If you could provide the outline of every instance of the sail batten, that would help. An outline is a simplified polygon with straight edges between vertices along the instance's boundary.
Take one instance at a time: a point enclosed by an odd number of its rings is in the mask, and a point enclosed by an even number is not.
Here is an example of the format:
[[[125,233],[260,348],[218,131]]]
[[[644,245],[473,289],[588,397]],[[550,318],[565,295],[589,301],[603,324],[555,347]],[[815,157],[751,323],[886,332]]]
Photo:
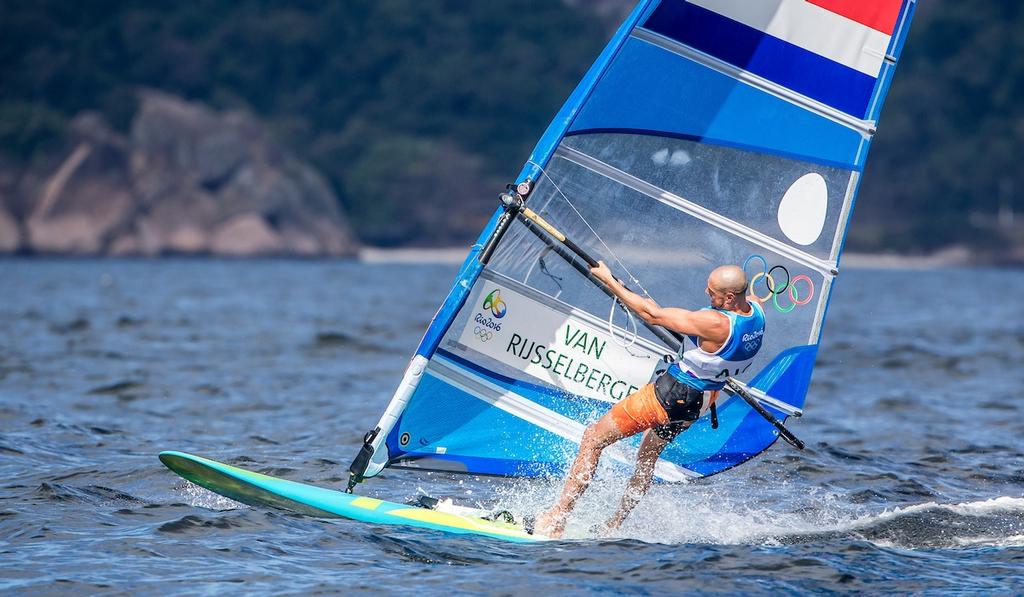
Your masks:
[[[826,275],[832,275],[837,266],[834,261],[823,260],[778,241],[760,232],[705,208],[695,203],[633,176],[582,152],[568,147],[562,147],[555,153],[556,157],[561,157],[637,191],[649,197],[693,216],[705,222],[753,243],[764,249],[770,250],[801,263]]]

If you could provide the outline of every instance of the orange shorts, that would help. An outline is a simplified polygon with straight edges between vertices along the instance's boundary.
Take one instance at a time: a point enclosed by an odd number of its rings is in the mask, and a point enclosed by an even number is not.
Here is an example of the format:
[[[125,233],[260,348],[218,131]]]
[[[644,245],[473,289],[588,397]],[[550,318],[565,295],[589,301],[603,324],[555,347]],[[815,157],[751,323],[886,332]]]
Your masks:
[[[648,383],[632,394],[621,400],[613,406],[609,412],[613,421],[623,435],[627,437],[657,426],[666,424],[670,421],[668,415],[656,397],[653,383]]]

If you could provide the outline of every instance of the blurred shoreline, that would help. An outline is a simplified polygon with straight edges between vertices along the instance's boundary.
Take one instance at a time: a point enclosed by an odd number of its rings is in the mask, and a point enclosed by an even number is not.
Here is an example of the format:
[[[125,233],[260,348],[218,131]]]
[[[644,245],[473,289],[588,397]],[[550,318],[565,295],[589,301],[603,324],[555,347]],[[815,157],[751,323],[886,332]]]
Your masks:
[[[844,252],[841,261],[842,268],[865,269],[935,269],[953,267],[984,267],[998,265],[1020,267],[1024,265],[1019,263],[996,263],[963,247],[955,247],[925,255],[906,255],[887,253]],[[367,263],[398,263],[451,264],[456,265],[462,262],[468,251],[468,247],[458,246],[454,247],[420,248],[385,248],[363,247],[358,252],[358,260]]]
[[[197,261],[351,261],[372,264],[407,264],[458,265],[462,263],[471,245],[443,247],[361,247],[353,255],[327,256],[288,254],[220,255],[206,254],[122,255],[104,256],[48,253],[44,254],[0,254],[0,262],[9,261],[133,261],[139,262],[168,260]],[[964,247],[956,247],[924,255],[846,251],[842,254],[841,265],[843,269],[928,270],[948,268],[999,268],[1024,269],[1024,262],[1012,258],[996,259],[991,254],[974,252]]]

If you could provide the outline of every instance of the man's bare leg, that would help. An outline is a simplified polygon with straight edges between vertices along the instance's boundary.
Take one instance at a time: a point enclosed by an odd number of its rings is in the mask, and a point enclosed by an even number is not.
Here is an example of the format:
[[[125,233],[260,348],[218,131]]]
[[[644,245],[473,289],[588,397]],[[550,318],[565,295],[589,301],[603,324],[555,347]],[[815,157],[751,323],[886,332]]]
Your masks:
[[[588,487],[598,464],[601,453],[605,447],[624,437],[610,415],[607,414],[586,429],[580,444],[580,450],[569,472],[564,489],[559,499],[553,507],[536,518],[535,529],[539,534],[554,538],[560,537],[563,533],[566,521],[579,498]]]
[[[619,507],[615,514],[605,523],[605,530],[617,529],[624,521],[650,488],[656,463],[662,452],[669,442],[661,438],[652,430],[647,430],[644,435],[637,454],[637,461],[635,470],[628,484]]]

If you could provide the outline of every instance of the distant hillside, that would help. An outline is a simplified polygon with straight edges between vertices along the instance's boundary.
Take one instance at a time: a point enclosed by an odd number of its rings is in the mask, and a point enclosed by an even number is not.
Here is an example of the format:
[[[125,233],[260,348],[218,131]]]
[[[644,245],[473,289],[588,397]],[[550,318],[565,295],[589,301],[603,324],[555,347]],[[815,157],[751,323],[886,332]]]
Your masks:
[[[1016,0],[922,0],[882,116],[877,141],[873,146],[851,228],[851,245],[869,249],[928,250],[956,242],[998,259],[1016,248],[1018,261],[1024,261],[1024,171],[1018,163],[1024,151],[1024,3]]]
[[[158,89],[223,110],[238,110],[258,117],[277,140],[317,167],[326,177],[363,241],[380,245],[464,243],[471,238],[493,206],[495,190],[515,174],[541,131],[605,42],[611,28],[632,3],[621,0],[498,0],[491,2],[397,0],[276,3],[248,0],[155,5],[122,1],[71,3],[54,0],[0,0],[0,179],[55,152],[68,152],[69,122],[83,110],[97,110],[123,135],[137,111],[137,88]],[[1014,163],[1024,150],[1024,5],[1014,0],[923,0],[882,120],[851,229],[852,249],[926,251],[961,242],[997,255],[1024,237],[1023,170]]]
[[[515,174],[549,119],[600,49],[605,33],[601,23],[559,2],[540,3],[530,0],[475,2],[401,0],[349,2],[271,3],[251,0],[153,5],[122,1],[73,3],[44,0],[3,2],[0,23],[0,142],[8,160],[30,161],[67,138],[69,121],[82,109],[97,109],[123,133],[136,111],[135,89],[140,86],[160,89],[222,109],[242,109],[260,116],[279,140],[299,152],[327,175],[363,240],[378,244],[467,242],[495,206],[496,190]]]
[[[113,131],[100,113],[85,111],[71,121],[67,138],[69,150],[23,166],[13,182],[8,168],[0,167],[0,193],[14,209],[13,214],[0,205],[0,251],[38,254],[132,256],[187,255],[252,256],[260,255],[337,256],[353,254],[359,246],[333,192],[320,173],[271,140],[258,122],[242,112],[219,113],[162,92],[147,90],[138,93],[139,106],[127,135]]]

